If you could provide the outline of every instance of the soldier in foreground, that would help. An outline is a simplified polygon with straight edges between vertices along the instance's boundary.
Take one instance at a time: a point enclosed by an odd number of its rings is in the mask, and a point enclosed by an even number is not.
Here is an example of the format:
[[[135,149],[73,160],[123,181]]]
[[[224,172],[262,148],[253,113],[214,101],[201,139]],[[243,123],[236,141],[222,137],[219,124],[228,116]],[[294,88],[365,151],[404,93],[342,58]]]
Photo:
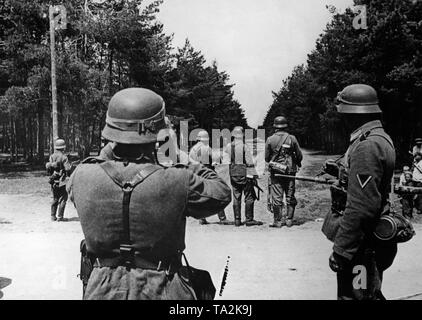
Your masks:
[[[189,158],[190,162],[195,163],[199,163],[203,165],[209,169],[215,172],[215,163],[222,161],[220,156],[219,160],[215,158],[213,151],[209,143],[209,135],[207,131],[201,130],[197,136],[197,142],[191,149],[189,153]],[[230,224],[225,214],[224,210],[218,211],[219,224],[227,225]],[[208,224],[208,222],[205,218],[201,218],[198,222],[202,225]]]
[[[246,219],[244,224],[247,226],[263,225],[263,222],[254,220],[254,203],[257,198],[254,188],[255,188],[257,175],[254,162],[251,151],[247,147],[244,141],[243,127],[238,126],[233,129],[232,136],[234,137],[233,141],[226,146],[225,153],[229,155],[230,160],[229,171],[231,184],[233,192],[233,207],[235,222],[235,226],[241,226],[241,205],[242,193],[244,194],[245,208],[245,215]]]
[[[339,93],[337,110],[342,116],[345,126],[351,131],[350,144],[345,156],[344,165],[348,179],[347,186],[347,199],[344,212],[337,221],[337,227],[333,226],[327,228],[335,231],[333,235],[329,236],[324,232],[334,243],[333,252],[329,260],[330,268],[337,273],[338,299],[356,299],[360,300],[367,299],[375,300],[384,298],[381,292],[381,284],[383,277],[383,272],[393,263],[397,250],[397,244],[393,241],[382,241],[375,238],[374,233],[376,224],[383,212],[388,209],[388,200],[395,163],[395,151],[392,140],[384,130],[381,121],[382,112],[378,105],[377,92],[370,85],[356,84],[345,88]]]
[[[160,166],[156,158],[156,144],[158,131],[165,127],[165,109],[163,99],[152,91],[140,88],[129,88],[116,93],[110,100],[107,113],[106,124],[102,133],[103,137],[113,143],[106,154],[112,159],[96,158],[88,158],[74,171],[68,185],[70,196],[76,207],[85,237],[87,254],[93,263],[93,270],[88,279],[83,299],[201,299],[214,297],[215,290],[208,272],[183,266],[181,261],[185,247],[185,237],[186,217],[203,218],[217,213],[231,202],[230,187],[211,170],[199,164],[190,166],[181,165],[168,168]],[[199,274],[206,277],[207,281],[198,282],[194,277]]]
[[[50,154],[49,162],[46,163],[46,169],[50,175],[49,182],[51,185],[51,187],[53,198],[51,205],[51,221],[67,221],[64,217],[64,213],[68,196],[66,189],[66,186],[68,173],[71,169],[71,165],[67,157],[64,153],[66,147],[64,139],[56,139],[54,146],[55,151],[51,156]]]
[[[296,137],[284,131],[288,126],[286,118],[282,116],[278,116],[274,120],[275,133],[267,139],[265,147],[265,160],[268,164],[270,175],[270,189],[267,195],[271,196],[271,205],[274,217],[274,223],[269,226],[279,228],[285,225],[290,228],[293,223],[294,214],[297,203],[295,196],[295,180],[277,176],[277,173],[288,175],[295,176],[297,171],[301,167],[301,163],[303,156],[299,144]],[[284,194],[286,197],[286,212],[283,214],[283,200]]]

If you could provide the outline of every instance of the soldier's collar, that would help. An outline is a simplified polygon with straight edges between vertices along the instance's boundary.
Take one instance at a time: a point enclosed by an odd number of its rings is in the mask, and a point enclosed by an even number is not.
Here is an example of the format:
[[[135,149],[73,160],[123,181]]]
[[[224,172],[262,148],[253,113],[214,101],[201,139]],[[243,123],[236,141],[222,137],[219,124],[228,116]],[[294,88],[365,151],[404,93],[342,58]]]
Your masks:
[[[350,137],[350,142],[352,142],[354,141],[363,135],[370,134],[368,133],[377,128],[381,128],[383,127],[381,121],[379,120],[374,120],[369,122],[368,122],[353,132]]]

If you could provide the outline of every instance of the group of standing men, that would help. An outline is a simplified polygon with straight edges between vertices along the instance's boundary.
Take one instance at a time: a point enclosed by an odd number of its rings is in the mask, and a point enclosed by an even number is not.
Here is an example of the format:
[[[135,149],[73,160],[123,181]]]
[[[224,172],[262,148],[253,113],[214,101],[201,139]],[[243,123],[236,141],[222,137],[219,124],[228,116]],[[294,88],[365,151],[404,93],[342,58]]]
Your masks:
[[[198,287],[194,272],[183,272],[182,260],[185,243],[186,216],[202,219],[220,212],[220,221],[226,219],[221,213],[231,200],[231,190],[223,179],[216,174],[212,167],[201,165],[201,161],[165,168],[158,163],[156,149],[158,131],[166,126],[164,100],[149,89],[129,88],[120,91],[113,96],[109,103],[103,137],[113,143],[106,146],[100,156],[86,159],[74,171],[67,185],[67,190],[77,209],[85,239],[85,248],[92,260],[93,267],[88,276],[84,299],[200,299],[208,288]],[[358,84],[346,87],[338,96],[338,109],[351,133],[350,146],[344,158],[338,179],[346,180],[347,201],[333,224],[329,238],[334,244],[333,253],[329,259],[330,268],[337,273],[338,299],[382,299],[381,284],[383,273],[392,263],[397,251],[397,243],[377,241],[374,236],[374,228],[388,202],[395,161],[394,145],[383,129],[376,91],[370,86]],[[277,117],[274,122],[275,133],[266,141],[265,159],[270,169],[270,200],[274,218],[273,227],[291,226],[296,204],[294,182],[294,176],[302,161],[302,155],[296,138],[286,132],[287,122],[284,117]],[[234,140],[227,148],[234,163],[230,164],[231,183],[233,188],[235,224],[240,225],[240,201],[243,192],[246,200],[246,221],[252,225],[261,224],[253,219],[253,201],[251,184],[257,176],[248,171],[254,164],[245,145],[240,127],[234,131]],[[362,281],[356,281],[356,266],[361,270]],[[52,168],[57,161],[53,157],[48,164]],[[283,214],[283,197],[287,204]],[[281,172],[292,177],[277,176]],[[192,150],[202,150],[200,145]]]

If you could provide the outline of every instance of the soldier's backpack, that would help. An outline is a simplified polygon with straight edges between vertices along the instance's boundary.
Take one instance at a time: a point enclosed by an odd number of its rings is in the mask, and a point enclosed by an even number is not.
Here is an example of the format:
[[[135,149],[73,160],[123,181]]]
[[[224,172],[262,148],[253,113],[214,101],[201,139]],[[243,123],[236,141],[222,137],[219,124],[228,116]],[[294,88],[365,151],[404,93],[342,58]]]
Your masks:
[[[281,138],[269,163],[269,167],[273,173],[285,174],[289,174],[293,166],[293,153],[291,149],[291,144],[286,144],[286,140],[291,136],[287,134],[282,138]]]

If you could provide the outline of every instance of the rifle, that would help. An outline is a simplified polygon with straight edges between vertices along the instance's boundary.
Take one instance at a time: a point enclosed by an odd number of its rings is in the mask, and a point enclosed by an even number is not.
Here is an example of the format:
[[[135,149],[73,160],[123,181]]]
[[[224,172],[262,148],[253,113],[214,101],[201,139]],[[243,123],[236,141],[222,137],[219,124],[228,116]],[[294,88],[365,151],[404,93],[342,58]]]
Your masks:
[[[301,181],[312,182],[320,184],[332,185],[336,183],[336,180],[328,180],[320,178],[305,176],[296,176],[280,174],[275,174],[276,177],[279,177]],[[404,186],[396,184],[393,184],[393,188],[392,189],[393,193],[400,194],[422,194],[422,187],[416,187]]]

